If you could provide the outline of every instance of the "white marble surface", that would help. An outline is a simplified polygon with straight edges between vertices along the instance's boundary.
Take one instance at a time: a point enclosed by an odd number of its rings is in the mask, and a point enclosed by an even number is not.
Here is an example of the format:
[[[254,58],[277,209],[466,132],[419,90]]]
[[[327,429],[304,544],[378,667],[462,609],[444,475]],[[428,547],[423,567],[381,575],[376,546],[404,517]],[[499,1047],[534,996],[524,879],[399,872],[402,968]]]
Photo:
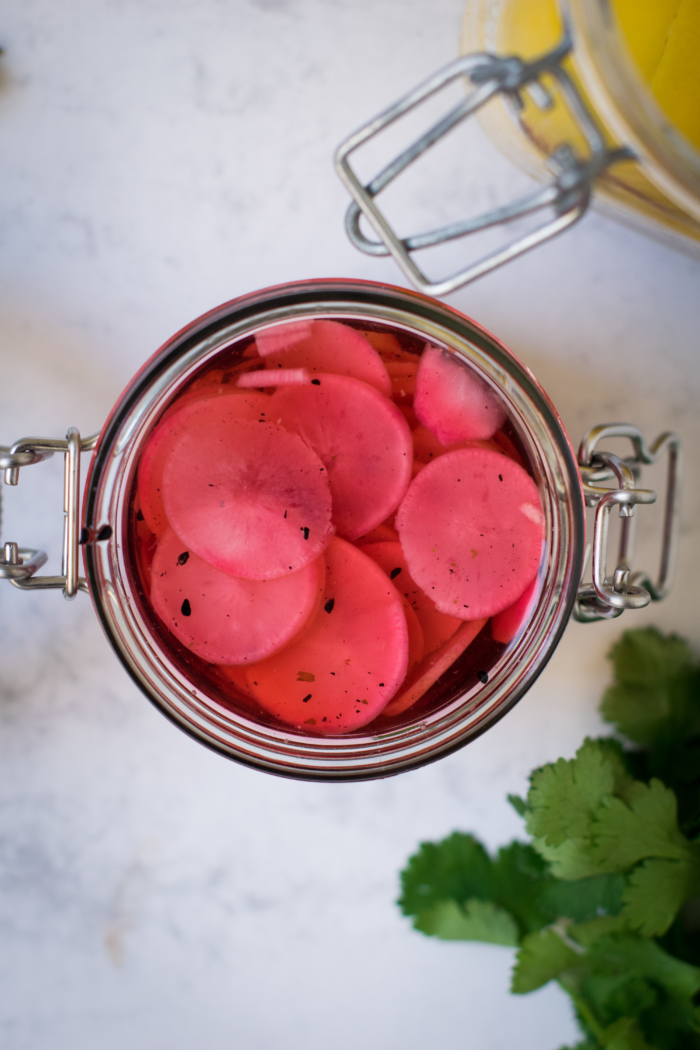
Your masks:
[[[472,828],[494,848],[522,830],[504,795],[523,788],[528,770],[545,760],[572,753],[584,734],[600,729],[595,706],[608,674],[604,654],[622,624],[571,625],[545,674],[517,709],[479,741],[441,763],[386,782],[328,787],[279,780],[227,763],[181,735],[146,702],[115,660],[84,596],[69,605],[57,593],[27,594],[0,588],[0,1044],[4,1050],[188,1050],[192,1047],[309,1050],[456,1048],[542,1050],[576,1040],[567,1000],[553,987],[520,999],[507,994],[511,952],[495,947],[437,943],[413,933],[394,907],[398,869],[420,840]],[[332,148],[348,131],[456,53],[460,0],[64,0],[7,0],[0,18],[3,76],[0,92],[0,442],[31,432],[59,435],[72,423],[86,433],[97,430],[124,383],[161,342],[200,312],[256,287],[308,276],[357,276],[401,282],[393,264],[356,254],[342,232],[346,197],[330,166]],[[698,621],[698,264],[594,215],[564,237],[450,300],[502,337],[532,368],[560,409],[575,441],[595,421],[638,420],[650,436],[672,424],[688,442],[688,483],[678,586],[666,604],[626,618],[627,626],[652,622],[700,640]],[[438,165],[440,200],[421,174],[400,205],[423,227],[515,187],[519,180],[476,135],[470,147],[451,145]],[[27,470],[6,501],[5,537],[58,552],[60,463]]]

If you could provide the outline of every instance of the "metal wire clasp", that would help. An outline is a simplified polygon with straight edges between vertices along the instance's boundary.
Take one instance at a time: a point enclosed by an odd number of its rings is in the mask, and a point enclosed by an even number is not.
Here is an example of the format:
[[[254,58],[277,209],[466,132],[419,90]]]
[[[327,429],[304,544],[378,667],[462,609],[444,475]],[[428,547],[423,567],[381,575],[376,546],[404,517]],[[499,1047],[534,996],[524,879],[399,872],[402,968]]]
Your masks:
[[[335,169],[355,200],[346,213],[346,230],[354,246],[371,255],[392,255],[409,280],[422,292],[436,296],[445,295],[491,271],[558,234],[580,219],[588,207],[593,182],[611,164],[634,157],[628,148],[607,149],[601,129],[572,80],[561,64],[573,47],[568,27],[558,47],[533,62],[525,62],[516,56],[502,57],[488,53],[475,53],[460,58],[432,76],[346,139],[335,152]],[[579,159],[569,145],[560,145],[547,159],[555,176],[547,186],[506,206],[491,210],[473,219],[457,222],[417,236],[400,239],[375,202],[377,195],[422,154],[466,118],[475,113],[496,95],[505,94],[517,109],[522,109],[521,89],[526,89],[539,109],[549,109],[554,101],[541,80],[543,73],[555,78],[563,97],[579,125],[588,146],[588,156]],[[464,100],[381,171],[375,178],[364,186],[349,164],[350,154],[449,83],[466,76],[474,86]],[[410,253],[498,225],[504,224],[549,207],[555,212],[551,219],[464,269],[440,281],[431,282],[414,261]],[[363,213],[381,240],[372,242],[362,234],[359,223]]]
[[[617,617],[627,608],[641,608],[666,596],[671,586],[676,554],[680,512],[681,468],[681,447],[679,437],[674,432],[664,432],[649,448],[637,427],[627,424],[606,424],[595,427],[586,434],[580,445],[578,459],[587,506],[596,507],[592,545],[592,584],[580,586],[573,618],[583,622]],[[655,582],[643,571],[633,572],[631,568],[633,553],[636,504],[653,504],[657,497],[654,491],[636,487],[644,464],[653,464],[665,452],[668,457],[667,476],[659,574]],[[619,507],[621,525],[617,564],[612,577],[607,576],[608,534],[610,513],[615,505]],[[599,442],[612,438],[625,438],[631,440],[634,455],[624,460],[609,452],[596,451]],[[600,484],[612,479],[617,482],[618,488],[605,488]]]
[[[79,576],[80,452],[92,451],[97,443],[98,434],[82,440],[77,428],[69,428],[65,439],[27,438],[18,441],[8,448],[0,447],[0,470],[4,470],[4,484],[18,485],[20,469],[40,462],[51,457],[56,451],[64,454],[64,515],[62,576],[36,576],[37,571],[47,562],[47,554],[41,550],[19,548],[16,542],[5,542],[0,564],[0,578],[7,578],[14,586],[24,590],[37,589],[62,589],[66,599],[73,599],[79,590],[87,592],[87,581]],[[2,504],[0,491],[0,524]]]

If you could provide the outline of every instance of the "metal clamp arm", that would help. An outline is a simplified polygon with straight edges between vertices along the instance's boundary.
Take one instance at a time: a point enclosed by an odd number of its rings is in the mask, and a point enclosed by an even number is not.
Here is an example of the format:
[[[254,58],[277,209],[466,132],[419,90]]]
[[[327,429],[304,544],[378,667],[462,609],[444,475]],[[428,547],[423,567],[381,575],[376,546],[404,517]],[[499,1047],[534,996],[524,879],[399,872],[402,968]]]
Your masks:
[[[681,469],[681,447],[679,437],[671,431],[662,434],[648,447],[639,429],[629,424],[607,424],[594,428],[585,435],[579,449],[579,463],[586,503],[595,508],[592,549],[592,584],[580,587],[574,617],[583,622],[618,616],[627,608],[643,608],[652,601],[662,600],[670,590],[675,562],[680,515]],[[655,582],[645,571],[632,571],[635,519],[635,506],[654,503],[657,497],[655,492],[637,487],[642,466],[656,462],[665,452],[668,458],[667,476],[659,574]],[[621,523],[617,565],[611,578],[607,573],[608,537],[610,513],[615,506],[619,507]],[[633,455],[624,460],[609,452],[596,451],[599,441],[612,438],[626,438],[632,443]],[[600,483],[614,479],[619,488],[604,488]]]
[[[484,53],[465,55],[438,72],[343,141],[335,153],[336,171],[354,199],[346,214],[346,231],[357,248],[371,255],[392,255],[410,281],[423,293],[443,296],[487,273],[562,232],[582,217],[588,207],[593,181],[609,166],[633,155],[627,148],[608,150],[602,132],[575,85],[561,64],[572,48],[568,31],[555,49],[532,62]],[[521,90],[526,88],[536,105],[545,110],[552,105],[552,98],[540,79],[547,74],[555,79],[565,101],[583,133],[588,147],[588,157],[578,158],[568,144],[558,147],[547,160],[555,175],[549,185],[524,198],[471,219],[454,223],[419,235],[400,238],[377,205],[376,197],[400,174],[445,135],[498,94],[505,94],[518,109],[522,108]],[[468,78],[473,86],[466,98],[382,170],[373,180],[364,185],[350,165],[350,154],[454,80]],[[506,223],[549,207],[554,215],[542,224],[498,250],[443,280],[432,282],[418,266],[411,255],[415,251]],[[360,219],[363,214],[381,240],[373,241],[361,234]]]
[[[0,560],[0,578],[6,578],[16,587],[24,590],[43,589],[61,589],[67,599],[73,599],[79,590],[87,591],[87,581],[79,576],[80,457],[81,452],[94,450],[98,434],[82,440],[77,428],[69,428],[65,439],[25,438],[16,442],[9,448],[0,448],[0,469],[5,470],[4,483],[10,485],[18,485],[20,469],[40,462],[59,452],[64,454],[64,515],[62,576],[36,576],[37,571],[48,561],[44,551],[20,548],[16,542],[6,542]]]

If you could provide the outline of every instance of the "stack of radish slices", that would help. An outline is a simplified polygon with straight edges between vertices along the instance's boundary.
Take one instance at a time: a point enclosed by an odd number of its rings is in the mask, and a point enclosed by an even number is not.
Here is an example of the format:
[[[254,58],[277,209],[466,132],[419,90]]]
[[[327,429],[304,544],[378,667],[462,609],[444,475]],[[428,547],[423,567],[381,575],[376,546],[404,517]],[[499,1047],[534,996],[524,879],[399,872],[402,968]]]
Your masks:
[[[391,332],[362,332],[337,321],[317,320],[288,323],[260,332],[236,369],[205,372],[170,408],[148,440],[139,463],[137,504],[141,549],[149,551],[143,566],[155,613],[185,647],[219,668],[242,692],[281,722],[315,734],[338,735],[362,728],[381,715],[399,715],[415,704],[465,650],[490,618],[493,639],[505,643],[514,636],[532,604],[543,539],[543,516],[537,489],[510,440],[500,431],[507,417],[499,398],[473,371],[447,351],[428,345],[419,357],[405,349]]]

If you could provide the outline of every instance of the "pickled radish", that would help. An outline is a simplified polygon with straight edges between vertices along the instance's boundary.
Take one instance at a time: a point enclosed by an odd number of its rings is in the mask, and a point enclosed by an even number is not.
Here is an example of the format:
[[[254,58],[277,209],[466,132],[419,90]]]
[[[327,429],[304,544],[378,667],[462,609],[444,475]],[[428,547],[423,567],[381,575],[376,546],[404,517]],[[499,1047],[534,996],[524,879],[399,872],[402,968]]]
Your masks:
[[[284,647],[300,634],[315,615],[321,601],[325,579],[325,568],[322,556],[298,572],[274,579],[260,581],[235,577],[221,571],[187,550],[172,529],[168,529],[160,540],[153,559],[151,597],[155,610],[163,622],[182,644],[203,659],[216,664],[244,664],[262,660]]]
[[[319,374],[310,386],[279,387],[270,399],[270,415],[287,429],[298,433],[318,455],[327,469],[333,501],[333,522],[339,534],[349,539],[357,539],[379,525],[396,509],[406,492],[411,476],[412,452],[411,433],[404,418],[397,408],[374,388],[358,380],[346,376]]]
[[[537,580],[533,581],[525,590],[515,603],[493,617],[491,627],[492,636],[495,641],[507,644],[513,639],[531,610]]]
[[[436,435],[440,442],[447,445],[457,441],[473,439],[489,439],[503,424],[506,417],[505,409],[496,395],[487,384],[452,353],[427,345],[421,357],[416,380],[414,406],[419,421]]]
[[[240,376],[236,385],[240,388],[254,388],[273,387],[287,385],[308,385],[311,381],[311,375],[306,368],[291,368],[289,369],[280,369],[274,372],[264,369],[246,373]]]
[[[152,433],[141,455],[138,473],[138,490],[141,510],[148,526],[157,537],[162,536],[168,526],[162,495],[164,466],[179,437],[189,429],[204,421],[224,423],[230,419],[263,420],[269,418],[269,396],[256,393],[234,392],[229,388],[220,395],[205,387],[201,387],[194,391],[188,392],[176,403]]]
[[[464,619],[438,611],[434,602],[412,579],[400,542],[379,542],[362,546],[363,552],[374,560],[392,581],[399,592],[413,609],[422,628],[425,650],[426,655],[441,646],[454,635]]]
[[[399,537],[398,533],[394,527],[387,521],[381,523],[375,528],[363,536],[358,538],[355,542],[360,546],[364,546],[368,544],[373,544],[392,541],[398,542]]]
[[[228,670],[228,674],[241,690],[279,720],[298,729],[324,735],[337,735],[361,728],[375,719],[398,690],[407,672],[409,640],[402,599],[380,568],[361,551],[348,542],[334,537],[326,551],[326,581],[323,602],[312,624],[300,639],[274,656],[256,665]]]
[[[390,717],[403,713],[415,704],[459,658],[481,631],[487,620],[481,619],[462,624],[451,640],[445,642],[442,647],[425,658],[412,672],[409,681],[384,709],[384,715]]]
[[[297,435],[271,424],[246,421],[234,417],[198,421],[178,437],[166,461],[163,479],[163,500],[168,521],[186,548],[224,572],[247,579],[268,580],[302,569],[322,553],[332,537],[331,496],[327,471],[316,454]]]
[[[467,440],[445,445],[425,426],[420,425],[413,430],[414,458],[424,463],[427,463],[449,451],[459,448],[474,447],[484,448],[505,454],[504,450],[493,440]]]
[[[313,320],[304,320],[288,322],[257,331],[255,339],[258,352],[262,358],[273,353],[286,350],[311,336]]]
[[[323,373],[347,376],[363,381],[387,396],[391,394],[391,385],[386,367],[378,353],[359,332],[339,322],[327,320],[313,321],[310,335],[294,343],[273,352],[265,350],[266,367],[271,369],[302,367],[314,373]]]
[[[537,488],[532,478],[516,463],[499,453],[478,448],[468,448],[449,452],[426,466],[413,480],[396,516],[396,525],[411,576],[434,601],[439,611],[467,620],[489,617],[512,605],[536,576],[540,560],[544,521]]]
[[[375,331],[360,330],[360,333],[380,355],[385,362],[396,360],[404,360],[409,356],[402,348],[397,338],[390,333]]]

